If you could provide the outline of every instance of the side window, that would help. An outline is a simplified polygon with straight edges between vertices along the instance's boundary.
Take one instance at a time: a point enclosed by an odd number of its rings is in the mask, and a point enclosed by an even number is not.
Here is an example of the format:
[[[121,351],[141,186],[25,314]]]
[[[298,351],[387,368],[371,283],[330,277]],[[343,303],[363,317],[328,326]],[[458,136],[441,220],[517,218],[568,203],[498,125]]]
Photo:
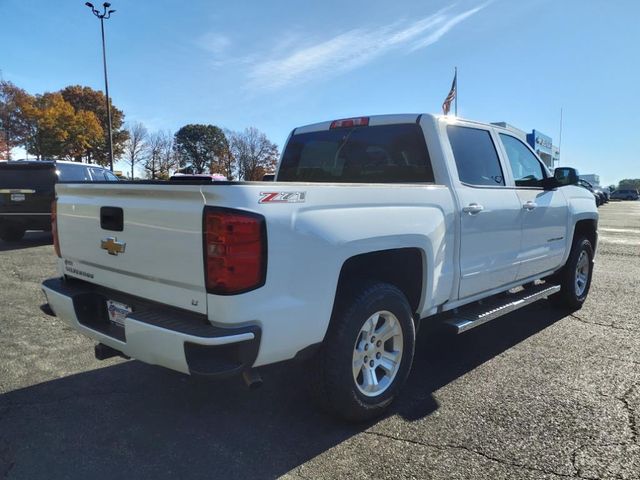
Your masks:
[[[100,168],[89,168],[91,175],[93,181],[104,181],[105,177]]]
[[[504,186],[505,182],[498,155],[490,135],[489,131],[473,128],[451,125],[446,128],[453,152],[460,181],[470,185],[487,186]]]
[[[104,173],[105,176],[107,181],[119,181],[118,177],[116,176],[110,172],[105,170]]]
[[[90,181],[91,179],[89,175],[88,169],[82,165],[64,164],[58,162],[57,167],[60,173],[59,177],[61,182],[80,181]]]
[[[500,137],[506,151],[513,174],[516,186],[531,187],[536,187],[540,186],[540,181],[546,177],[542,166],[540,162],[530,150],[519,140],[512,136],[500,133]]]

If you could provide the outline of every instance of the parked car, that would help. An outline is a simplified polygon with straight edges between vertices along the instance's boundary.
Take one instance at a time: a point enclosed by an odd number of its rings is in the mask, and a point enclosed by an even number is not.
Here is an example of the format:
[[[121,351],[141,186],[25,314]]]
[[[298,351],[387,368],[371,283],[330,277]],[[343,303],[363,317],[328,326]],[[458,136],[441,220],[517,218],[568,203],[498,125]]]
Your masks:
[[[582,179],[579,179],[577,185],[578,185],[584,188],[590,192],[593,196],[595,200],[596,206],[598,207],[603,203],[602,198],[595,190],[592,184],[589,182]]]
[[[613,192],[610,197],[611,199],[620,200],[638,200],[640,197],[638,190],[632,189],[621,189]]]
[[[169,178],[170,181],[183,181],[187,182],[195,180],[218,181],[227,181],[227,177],[221,174],[204,174],[176,173]]]
[[[313,397],[328,410],[351,421],[380,416],[398,394],[412,366],[417,328],[425,322],[442,322],[458,334],[547,296],[566,308],[579,309],[588,295],[597,240],[598,213],[591,193],[579,187],[576,169],[557,168],[553,177],[532,149],[509,130],[489,124],[433,115],[399,114],[336,120],[295,128],[286,145],[273,182],[152,183],[120,182],[112,185],[58,184],[54,236],[58,258],[58,275],[42,284],[51,311],[75,329],[96,341],[96,358],[122,355],[189,374],[213,378],[242,374],[249,385],[260,383],[258,367],[288,360],[308,361],[305,372]]]
[[[609,200],[608,196],[605,192],[605,191],[602,187],[593,185],[592,187],[595,194],[599,197],[600,201],[600,205],[607,203]]]
[[[51,229],[51,204],[54,199],[54,186],[59,181],[69,182],[74,181],[114,181],[118,179],[109,171],[96,165],[84,164],[74,162],[56,161],[20,161],[0,161],[0,238],[5,241],[17,241],[23,238],[26,230],[42,230],[47,231]]]

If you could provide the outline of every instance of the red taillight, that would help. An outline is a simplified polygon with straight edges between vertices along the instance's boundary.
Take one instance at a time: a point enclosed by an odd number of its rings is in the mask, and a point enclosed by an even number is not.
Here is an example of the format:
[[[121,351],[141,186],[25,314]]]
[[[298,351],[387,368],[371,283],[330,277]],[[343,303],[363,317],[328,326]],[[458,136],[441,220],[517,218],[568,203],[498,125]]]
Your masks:
[[[54,200],[51,205],[51,229],[53,238],[53,242],[54,250],[57,256],[61,257],[58,234],[57,223],[57,200]]]
[[[360,126],[369,126],[369,117],[356,117],[354,118],[342,119],[333,121],[330,126],[331,129],[338,128],[346,128]]]
[[[216,294],[233,294],[245,292],[262,286],[265,282],[267,253],[265,220],[261,215],[229,209],[210,207],[206,207],[204,211],[203,231],[204,239],[205,283],[208,292]]]

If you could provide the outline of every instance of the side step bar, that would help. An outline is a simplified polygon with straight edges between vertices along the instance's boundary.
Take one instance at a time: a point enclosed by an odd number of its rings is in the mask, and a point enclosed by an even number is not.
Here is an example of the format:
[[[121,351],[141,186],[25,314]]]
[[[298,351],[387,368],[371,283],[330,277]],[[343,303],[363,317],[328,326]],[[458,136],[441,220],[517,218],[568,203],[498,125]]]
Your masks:
[[[482,304],[475,303],[470,306],[466,306],[459,309],[455,312],[452,318],[446,320],[444,323],[452,326],[458,334],[466,331],[519,309],[539,300],[544,299],[560,291],[561,286],[557,285],[540,284],[514,293],[509,293],[505,296],[492,297],[484,300]]]

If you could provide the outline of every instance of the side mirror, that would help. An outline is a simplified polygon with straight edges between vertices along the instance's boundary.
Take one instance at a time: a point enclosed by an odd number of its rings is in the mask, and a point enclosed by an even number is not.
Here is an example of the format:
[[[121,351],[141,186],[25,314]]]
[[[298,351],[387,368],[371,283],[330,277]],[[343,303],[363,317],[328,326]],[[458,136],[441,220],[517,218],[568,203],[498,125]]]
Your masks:
[[[554,177],[557,182],[559,186],[573,185],[577,184],[579,180],[579,176],[578,172],[575,168],[567,167],[559,167],[554,170]]]

